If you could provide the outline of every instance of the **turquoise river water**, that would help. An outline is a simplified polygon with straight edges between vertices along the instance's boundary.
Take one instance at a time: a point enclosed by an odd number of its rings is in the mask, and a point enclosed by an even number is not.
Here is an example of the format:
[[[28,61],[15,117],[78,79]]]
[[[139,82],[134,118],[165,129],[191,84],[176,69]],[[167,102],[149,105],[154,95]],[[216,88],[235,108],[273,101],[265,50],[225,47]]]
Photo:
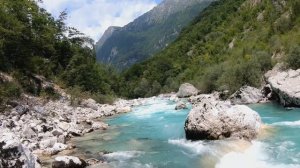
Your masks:
[[[102,151],[112,152],[103,156],[108,161],[111,167],[124,168],[210,168],[300,168],[300,109],[287,110],[278,105],[273,103],[265,104],[251,105],[250,107],[258,112],[266,126],[261,136],[257,140],[250,142],[226,140],[218,141],[199,141],[193,142],[185,140],[184,127],[184,123],[189,110],[174,111],[175,103],[165,99],[154,99],[148,101],[146,105],[141,106],[134,108],[133,112],[107,119],[110,126],[109,130],[92,133],[84,137],[75,139],[74,141],[80,151],[87,153],[96,158],[101,159],[98,153]]]

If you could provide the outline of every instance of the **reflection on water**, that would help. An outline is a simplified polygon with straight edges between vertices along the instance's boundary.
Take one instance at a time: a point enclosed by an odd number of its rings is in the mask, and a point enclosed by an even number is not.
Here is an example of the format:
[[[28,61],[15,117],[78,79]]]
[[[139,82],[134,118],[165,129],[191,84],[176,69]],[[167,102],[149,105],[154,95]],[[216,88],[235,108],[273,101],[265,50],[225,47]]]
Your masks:
[[[252,105],[251,108],[259,112],[265,125],[261,134],[257,140],[252,142],[227,140],[219,141],[197,141],[193,142],[185,140],[183,126],[189,110],[174,111],[175,104],[167,100],[159,99],[150,101],[147,105],[135,108],[133,112],[112,118],[107,120],[110,125],[109,130],[92,133],[87,136],[74,139],[74,142],[82,153],[87,153],[96,158],[107,160],[112,167],[133,168],[155,167],[160,168],[183,168],[187,167],[196,168],[245,168],[267,168],[271,167],[280,168],[300,168],[300,110],[296,109],[289,111],[275,104]],[[98,152],[109,152],[102,157]]]

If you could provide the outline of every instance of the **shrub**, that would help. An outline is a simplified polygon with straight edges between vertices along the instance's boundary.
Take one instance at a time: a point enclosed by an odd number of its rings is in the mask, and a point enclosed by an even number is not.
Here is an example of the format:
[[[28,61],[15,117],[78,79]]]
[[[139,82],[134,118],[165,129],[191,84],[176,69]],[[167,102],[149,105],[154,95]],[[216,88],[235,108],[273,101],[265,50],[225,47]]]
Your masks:
[[[111,95],[105,95],[97,93],[98,94],[92,94],[91,97],[93,99],[98,103],[105,104],[113,104],[116,98],[115,96]]]
[[[60,95],[61,94],[59,94],[55,91],[53,87],[47,87],[41,91],[40,96],[41,96],[47,99],[55,100],[59,99]]]
[[[295,69],[299,69],[300,67],[300,46],[298,45],[293,47],[290,50],[288,55],[287,56],[286,62],[287,62],[289,68]]]
[[[21,88],[17,83],[13,82],[7,82],[3,83],[0,83],[0,112],[4,111],[5,110],[7,101],[11,100],[9,99],[14,99],[20,97],[21,93],[22,93],[22,89]]]

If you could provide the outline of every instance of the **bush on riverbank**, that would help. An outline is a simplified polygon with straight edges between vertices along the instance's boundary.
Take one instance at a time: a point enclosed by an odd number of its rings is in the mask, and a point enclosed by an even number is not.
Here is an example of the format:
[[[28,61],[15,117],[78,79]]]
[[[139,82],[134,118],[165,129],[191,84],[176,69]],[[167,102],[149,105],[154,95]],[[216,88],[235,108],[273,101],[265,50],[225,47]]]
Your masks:
[[[20,86],[15,82],[3,82],[3,84],[0,80],[0,112],[2,112],[6,109],[6,105],[8,101],[15,99],[20,97],[22,90]]]
[[[286,63],[287,61],[288,67],[289,67],[295,70],[300,68],[300,46],[299,45],[295,46],[291,47],[291,48],[287,57]]]

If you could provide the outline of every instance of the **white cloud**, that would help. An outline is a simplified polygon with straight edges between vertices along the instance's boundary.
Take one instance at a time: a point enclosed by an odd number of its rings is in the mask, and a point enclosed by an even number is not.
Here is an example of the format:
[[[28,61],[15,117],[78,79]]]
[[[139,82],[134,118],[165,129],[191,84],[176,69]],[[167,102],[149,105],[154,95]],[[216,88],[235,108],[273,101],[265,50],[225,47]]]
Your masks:
[[[139,16],[153,8],[156,4],[155,0],[42,0],[45,2],[40,5],[56,17],[57,17],[62,10],[67,10],[68,14],[67,25],[75,27],[92,38],[96,41],[100,38],[106,29],[110,26],[123,26],[127,24],[132,21]]]

